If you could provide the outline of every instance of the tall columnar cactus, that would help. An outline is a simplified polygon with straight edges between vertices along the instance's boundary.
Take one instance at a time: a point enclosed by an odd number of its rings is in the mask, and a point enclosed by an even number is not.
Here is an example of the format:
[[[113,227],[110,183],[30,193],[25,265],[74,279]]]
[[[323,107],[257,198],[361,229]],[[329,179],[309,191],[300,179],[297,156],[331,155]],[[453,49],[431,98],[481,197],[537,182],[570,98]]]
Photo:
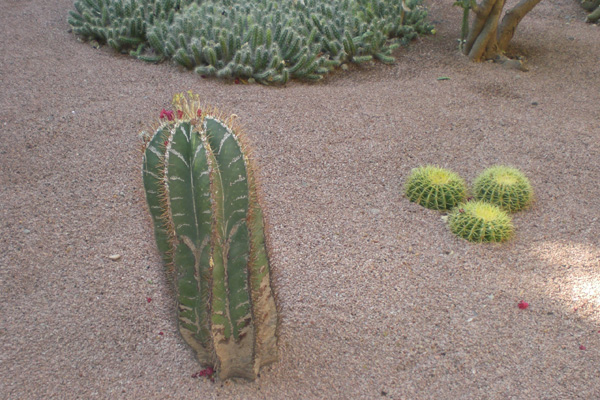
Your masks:
[[[200,363],[215,368],[221,379],[237,377],[253,380],[261,367],[277,360],[277,314],[270,282],[270,272],[265,242],[263,216],[258,200],[255,179],[243,140],[231,117],[225,121],[213,112],[201,111],[197,97],[176,96],[174,102],[177,112],[162,112],[165,120],[145,145],[143,176],[149,208],[154,221],[156,241],[164,261],[172,264],[178,304],[179,329],[184,339],[196,352]]]

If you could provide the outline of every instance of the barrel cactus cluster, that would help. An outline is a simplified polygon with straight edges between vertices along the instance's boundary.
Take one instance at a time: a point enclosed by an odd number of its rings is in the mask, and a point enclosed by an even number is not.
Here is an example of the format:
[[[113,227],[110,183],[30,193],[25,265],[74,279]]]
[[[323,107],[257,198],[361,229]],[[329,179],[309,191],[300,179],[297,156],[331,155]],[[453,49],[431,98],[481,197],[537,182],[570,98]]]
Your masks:
[[[213,109],[202,107],[196,95],[177,95],[174,100],[174,111],[161,111],[161,124],[145,139],[143,163],[143,179],[148,206],[154,223],[157,245],[174,284],[178,307],[179,330],[184,339],[194,350],[200,363],[215,370],[221,379],[238,378],[254,380],[261,367],[277,360],[277,312],[272,289],[262,210],[259,204],[255,177],[243,136],[231,117],[225,118]]]
[[[359,63],[376,59],[388,64],[394,62],[392,50],[402,44],[406,44],[420,34],[432,33],[433,27],[426,22],[427,13],[419,0],[344,0],[338,1],[316,0],[76,0],[67,20],[75,33],[86,39],[106,43],[118,51],[127,53],[139,59],[151,62],[170,60],[201,75],[252,80],[267,84],[282,84],[293,78],[304,80],[319,80],[335,68],[346,63]]]
[[[449,211],[448,222],[450,230],[458,236],[473,242],[501,242],[509,239],[515,234],[510,214],[528,207],[533,202],[533,190],[527,177],[516,168],[504,166],[494,166],[483,171],[474,181],[472,187],[472,197],[469,197],[469,190],[464,180],[454,172],[440,167],[428,165],[414,169],[405,184],[405,193],[409,200],[431,209]]]

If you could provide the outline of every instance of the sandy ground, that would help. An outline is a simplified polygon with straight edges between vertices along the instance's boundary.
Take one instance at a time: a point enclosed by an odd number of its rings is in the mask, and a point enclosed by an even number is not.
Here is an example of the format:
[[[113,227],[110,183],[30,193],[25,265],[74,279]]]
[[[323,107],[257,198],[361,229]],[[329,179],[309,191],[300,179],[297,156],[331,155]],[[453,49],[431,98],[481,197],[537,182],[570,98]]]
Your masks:
[[[527,58],[531,70],[525,73],[491,64],[471,64],[455,50],[462,12],[449,0],[428,2],[438,33],[397,51],[398,65],[354,68],[317,84],[292,83],[283,89],[202,79],[168,64],[153,66],[76,40],[65,20],[73,0],[3,0],[0,5],[0,399],[600,399],[600,27],[584,23],[585,13],[574,0],[545,0],[524,20],[513,44]],[[264,370],[254,383],[223,382],[191,377],[201,369],[177,332],[174,306],[165,282],[141,188],[139,133],[169,104],[173,94],[192,89],[207,101],[238,115],[255,147],[269,228],[272,265],[282,312],[279,362]],[[417,206],[402,196],[401,188],[411,169],[430,162],[452,169],[471,181],[482,169],[498,163],[517,166],[530,178],[536,193],[535,206],[514,216],[517,236],[507,244],[475,245],[451,235],[439,213]],[[522,299],[531,305],[524,311],[516,306]],[[110,254],[122,254],[120,261],[110,261]]]

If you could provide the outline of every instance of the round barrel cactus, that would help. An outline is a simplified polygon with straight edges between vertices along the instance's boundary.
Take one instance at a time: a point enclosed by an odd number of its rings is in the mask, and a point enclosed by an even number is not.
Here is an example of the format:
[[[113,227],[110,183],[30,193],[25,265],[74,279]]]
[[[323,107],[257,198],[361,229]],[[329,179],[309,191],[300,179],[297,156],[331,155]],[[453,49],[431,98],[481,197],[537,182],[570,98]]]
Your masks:
[[[473,201],[459,204],[450,214],[448,218],[449,227],[452,232],[458,236],[472,242],[502,242],[512,237],[514,230],[510,216],[504,211],[497,206],[483,201]]]
[[[533,191],[530,183],[525,175],[515,168],[504,166],[494,166],[483,171],[476,179],[473,184],[473,191],[475,199],[485,201],[496,205],[508,212],[515,212],[523,209],[530,205],[533,199]]]
[[[436,210],[450,210],[462,202],[467,198],[467,187],[465,182],[462,178],[452,171],[435,166],[429,165],[413,169],[405,185],[405,193],[409,200],[425,207]]]

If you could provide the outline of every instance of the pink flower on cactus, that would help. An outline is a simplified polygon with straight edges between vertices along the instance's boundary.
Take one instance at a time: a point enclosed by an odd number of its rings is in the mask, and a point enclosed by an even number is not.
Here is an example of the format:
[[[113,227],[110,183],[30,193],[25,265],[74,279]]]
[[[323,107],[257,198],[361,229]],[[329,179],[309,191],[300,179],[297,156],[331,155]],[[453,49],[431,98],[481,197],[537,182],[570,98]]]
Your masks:
[[[177,110],[177,115],[178,119],[182,119],[183,117],[183,111],[181,110]]]
[[[522,309],[523,310],[528,308],[529,307],[529,303],[525,302],[526,301],[521,300],[518,304],[519,309]]]
[[[166,110],[163,108],[160,113],[160,119],[164,119],[165,117],[169,120],[167,121],[173,121],[174,117],[174,115],[173,111],[167,110]]]
[[[202,116],[202,111],[203,110],[199,109],[197,111],[197,116],[200,117]]]

